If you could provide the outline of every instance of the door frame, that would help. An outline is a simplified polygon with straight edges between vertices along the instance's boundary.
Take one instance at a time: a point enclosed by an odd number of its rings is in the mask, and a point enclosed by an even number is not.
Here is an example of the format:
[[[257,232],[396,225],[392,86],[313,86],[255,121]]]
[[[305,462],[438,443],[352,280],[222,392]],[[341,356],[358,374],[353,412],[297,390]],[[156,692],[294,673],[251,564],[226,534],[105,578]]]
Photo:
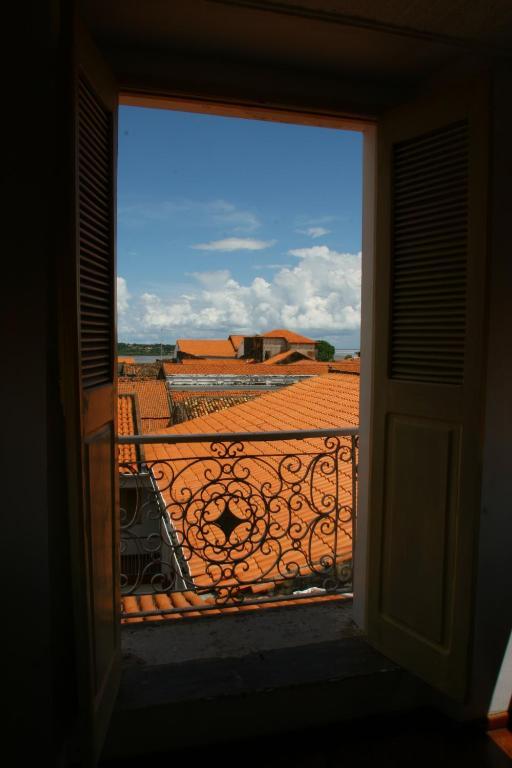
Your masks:
[[[360,629],[365,631],[368,581],[368,508],[371,441],[371,406],[373,387],[374,285],[377,136],[377,119],[371,120],[367,117],[346,116],[340,113],[300,110],[275,107],[266,107],[250,103],[216,101],[192,97],[145,93],[120,89],[118,106],[127,106],[168,110],[255,120],[260,120],[360,132],[363,138],[362,184],[361,311],[361,334],[360,407],[357,518],[357,535],[355,539],[353,554],[354,569],[353,576],[353,618]]]

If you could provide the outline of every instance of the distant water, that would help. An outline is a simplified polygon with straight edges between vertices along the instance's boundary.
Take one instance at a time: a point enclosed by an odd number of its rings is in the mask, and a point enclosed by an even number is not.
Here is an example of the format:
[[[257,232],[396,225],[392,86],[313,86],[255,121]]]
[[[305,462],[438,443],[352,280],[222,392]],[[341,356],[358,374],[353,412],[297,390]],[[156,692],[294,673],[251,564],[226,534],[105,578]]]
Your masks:
[[[152,363],[157,361],[155,360],[161,359],[160,355],[155,356],[151,355],[137,356],[127,355],[125,356],[132,357],[136,364],[137,363]]]

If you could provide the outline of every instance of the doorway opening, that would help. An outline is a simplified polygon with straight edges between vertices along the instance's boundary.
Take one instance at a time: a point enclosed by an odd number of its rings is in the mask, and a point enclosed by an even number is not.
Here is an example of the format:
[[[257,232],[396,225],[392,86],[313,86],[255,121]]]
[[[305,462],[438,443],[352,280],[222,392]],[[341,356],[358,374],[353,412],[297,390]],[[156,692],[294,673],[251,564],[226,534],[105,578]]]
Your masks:
[[[371,283],[361,288],[362,261],[371,259],[371,192],[363,182],[373,158],[373,127],[270,113],[245,115],[183,111],[184,104],[140,104],[121,107],[119,138],[118,218],[118,345],[119,474],[121,491],[121,562],[122,622],[128,626],[179,618],[196,619],[280,607],[327,605],[351,609],[356,582],[356,615],[364,623],[365,491],[367,447],[365,420],[369,395]],[[365,320],[361,331],[361,299],[365,289]]]

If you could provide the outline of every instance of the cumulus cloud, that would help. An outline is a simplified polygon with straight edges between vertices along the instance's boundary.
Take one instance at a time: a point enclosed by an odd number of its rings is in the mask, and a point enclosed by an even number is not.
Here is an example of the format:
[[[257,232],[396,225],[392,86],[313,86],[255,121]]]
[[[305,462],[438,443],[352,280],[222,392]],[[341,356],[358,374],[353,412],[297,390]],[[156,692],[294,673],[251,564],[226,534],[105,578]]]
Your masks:
[[[129,307],[129,303],[131,296],[128,290],[127,284],[125,278],[121,277],[117,277],[117,310],[119,314],[123,314],[127,311]]]
[[[145,293],[137,299],[137,307],[130,312],[130,323],[133,329],[135,318],[139,334],[148,337],[159,328],[165,328],[172,335],[209,336],[237,331],[243,333],[257,332],[273,327],[285,327],[305,332],[317,338],[357,334],[360,323],[361,254],[337,252],[324,245],[288,251],[296,260],[293,266],[283,266],[268,280],[258,275],[246,285],[233,278],[229,270],[193,273],[193,290],[165,297],[156,292]]]
[[[241,238],[232,237],[224,239],[193,245],[191,247],[198,250],[211,251],[218,251],[229,252],[243,250],[248,250],[253,251],[262,250],[270,247],[275,244],[276,240],[268,241],[263,241],[250,238]]]

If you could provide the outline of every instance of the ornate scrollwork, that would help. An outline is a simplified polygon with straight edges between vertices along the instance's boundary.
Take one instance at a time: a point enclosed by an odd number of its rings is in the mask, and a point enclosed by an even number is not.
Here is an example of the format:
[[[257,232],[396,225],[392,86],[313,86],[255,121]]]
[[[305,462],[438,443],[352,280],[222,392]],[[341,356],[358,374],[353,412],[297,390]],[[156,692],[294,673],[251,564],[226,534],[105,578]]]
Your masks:
[[[124,570],[121,583],[123,594],[145,591],[168,592],[191,589],[214,598],[216,604],[239,603],[250,597],[283,594],[314,586],[333,591],[350,585],[352,574],[352,544],[357,472],[357,435],[304,439],[296,450],[297,441],[278,443],[279,452],[268,442],[217,441],[210,444],[202,456],[184,456],[182,447],[161,448],[162,458],[148,458],[143,462],[121,465],[122,508],[121,515],[122,564],[130,564]],[[158,456],[156,445],[151,453]]]

